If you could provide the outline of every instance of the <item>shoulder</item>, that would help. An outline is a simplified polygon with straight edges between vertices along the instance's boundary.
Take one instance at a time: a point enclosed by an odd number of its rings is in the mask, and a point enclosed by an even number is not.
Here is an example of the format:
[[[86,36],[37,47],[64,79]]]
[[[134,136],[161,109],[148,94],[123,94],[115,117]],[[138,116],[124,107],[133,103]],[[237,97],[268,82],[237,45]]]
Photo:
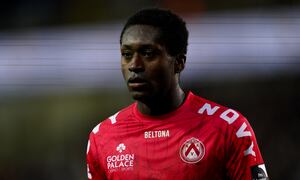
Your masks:
[[[118,122],[121,122],[127,119],[132,115],[132,109],[134,104],[132,104],[127,107],[122,109],[109,117],[101,121],[94,127],[90,133],[92,135],[101,136],[99,135],[104,134],[109,131],[110,131],[113,126]]]
[[[204,118],[212,119],[216,119],[214,120],[216,126],[223,126],[224,129],[225,127],[227,131],[238,131],[241,127],[241,125],[243,129],[246,126],[250,126],[249,122],[247,120],[240,112],[236,110],[219,104],[196,95],[194,95],[192,103],[195,108],[196,105],[197,109],[197,113]]]
[[[256,140],[254,132],[250,124],[246,118],[239,112],[233,109],[220,105],[216,103],[197,96],[195,99],[199,105],[198,112],[202,117],[208,120],[213,120],[213,126],[223,133],[226,137],[226,143],[231,151],[241,151],[242,156],[257,157],[262,163],[262,160]]]

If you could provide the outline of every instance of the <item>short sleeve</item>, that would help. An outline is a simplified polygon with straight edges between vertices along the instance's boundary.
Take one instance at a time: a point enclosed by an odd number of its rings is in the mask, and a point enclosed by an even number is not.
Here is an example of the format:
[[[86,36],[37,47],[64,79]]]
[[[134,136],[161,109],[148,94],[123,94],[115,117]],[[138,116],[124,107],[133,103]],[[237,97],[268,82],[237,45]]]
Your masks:
[[[254,132],[247,119],[242,116],[240,116],[237,121],[232,124],[233,129],[229,141],[230,146],[227,153],[228,160],[226,164],[227,176],[232,180],[241,180],[239,179],[248,180],[267,180],[267,173],[264,164],[256,139]],[[262,171],[258,171],[258,169]]]

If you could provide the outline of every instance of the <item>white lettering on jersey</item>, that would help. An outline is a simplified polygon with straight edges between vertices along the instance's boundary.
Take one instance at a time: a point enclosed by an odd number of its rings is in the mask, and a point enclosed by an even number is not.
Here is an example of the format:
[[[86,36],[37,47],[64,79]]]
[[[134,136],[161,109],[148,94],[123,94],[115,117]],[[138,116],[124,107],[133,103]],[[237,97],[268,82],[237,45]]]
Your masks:
[[[95,134],[98,133],[99,129],[99,127],[101,123],[100,123],[91,131]]]
[[[107,167],[107,169],[110,171],[108,172],[125,171],[133,170],[134,162],[134,154],[126,153],[127,149],[124,143],[120,143],[116,148],[116,151],[119,152],[117,155],[110,155],[106,157]]]
[[[238,119],[239,115],[237,112],[231,109],[226,109],[220,116],[220,118],[227,122],[229,124],[231,124]],[[214,106],[212,109],[212,107],[209,103],[205,103],[198,111],[199,114],[204,114],[205,110],[207,113],[207,115],[212,115],[219,110],[220,107],[218,106]],[[246,131],[247,126],[248,125],[244,122],[241,126],[236,133],[236,136],[239,138],[250,136],[252,136],[251,132],[250,131]],[[253,141],[252,143],[248,149],[244,151],[244,156],[251,155],[256,156],[255,152],[253,150],[253,145],[254,147]]]
[[[152,138],[161,138],[170,137],[170,133],[169,130],[159,130],[155,131],[148,131],[144,132],[144,137],[145,139]]]
[[[226,121],[230,124],[232,124],[239,116],[239,114],[235,111],[231,109],[227,109],[227,110],[223,112],[220,116],[220,118],[221,118]],[[228,115],[228,114],[233,114],[230,118]]]
[[[251,136],[251,132],[249,131],[245,131],[245,130],[247,126],[245,122],[244,122],[237,132],[236,135],[238,138],[244,137],[247,136]]]
[[[219,108],[219,106],[216,106],[212,108],[210,104],[206,103],[202,106],[203,107],[199,109],[198,112],[199,113],[203,114],[205,111],[205,109],[208,115],[213,115]]]
[[[248,149],[244,151],[244,156],[250,155],[250,154],[254,156],[256,156],[256,154],[253,150],[254,145],[252,140],[251,144]]]
[[[116,118],[119,112],[116,113],[108,118],[110,119],[112,124],[115,124],[116,122]]]
[[[126,155],[120,154],[122,155],[116,155],[108,156],[107,159],[107,163],[114,162],[119,161],[117,162],[122,161],[127,161],[134,160],[134,154],[124,154]]]

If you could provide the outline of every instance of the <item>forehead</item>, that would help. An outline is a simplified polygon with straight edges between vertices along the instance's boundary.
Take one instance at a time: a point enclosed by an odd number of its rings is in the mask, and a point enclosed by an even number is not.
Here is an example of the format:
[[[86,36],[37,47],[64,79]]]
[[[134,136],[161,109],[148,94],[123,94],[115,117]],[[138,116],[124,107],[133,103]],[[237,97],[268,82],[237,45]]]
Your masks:
[[[124,45],[143,44],[156,44],[159,34],[159,29],[155,27],[147,25],[134,25],[129,27],[125,30],[125,31],[122,37],[122,44],[120,45]]]

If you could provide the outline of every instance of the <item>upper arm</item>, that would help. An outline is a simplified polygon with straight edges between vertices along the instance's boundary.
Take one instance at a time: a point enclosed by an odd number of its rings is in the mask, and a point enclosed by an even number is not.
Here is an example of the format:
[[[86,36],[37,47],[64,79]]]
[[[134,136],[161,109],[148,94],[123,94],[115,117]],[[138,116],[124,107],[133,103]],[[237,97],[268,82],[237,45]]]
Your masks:
[[[102,180],[106,179],[105,172],[104,168],[101,166],[99,152],[99,148],[97,145],[97,144],[94,132],[91,132],[89,138],[87,148],[86,160],[87,162],[87,175],[89,180]]]
[[[229,139],[229,143],[230,145],[228,151],[227,150],[228,160],[226,164],[227,176],[231,179],[241,179],[250,180],[254,179],[254,176],[258,176],[256,170],[259,165],[264,168],[263,160],[258,146],[254,132],[247,119],[241,116],[237,120],[233,125],[233,129],[231,135]],[[261,174],[260,174],[258,179],[266,179],[267,175],[266,171],[264,169],[265,177]]]

